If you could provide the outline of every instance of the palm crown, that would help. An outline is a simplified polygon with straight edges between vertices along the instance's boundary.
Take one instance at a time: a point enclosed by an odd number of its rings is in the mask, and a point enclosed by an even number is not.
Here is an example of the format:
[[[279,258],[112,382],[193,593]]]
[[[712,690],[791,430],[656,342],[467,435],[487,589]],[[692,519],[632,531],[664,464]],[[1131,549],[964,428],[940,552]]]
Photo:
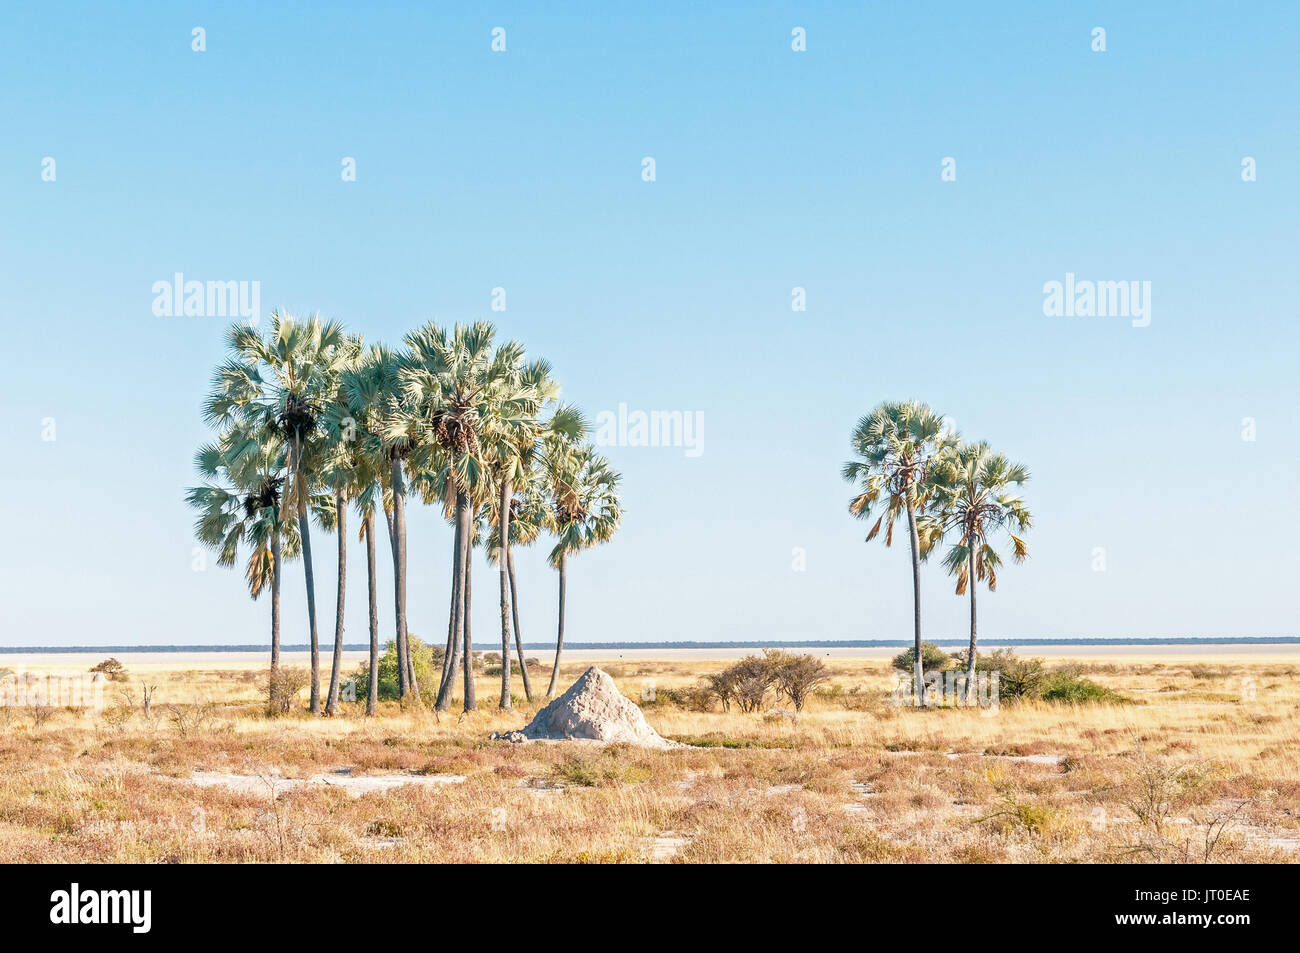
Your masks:
[[[619,474],[610,467],[608,460],[587,445],[573,450],[553,448],[548,455],[546,463],[552,508],[552,519],[558,539],[548,558],[551,564],[558,567],[561,559],[611,539],[621,522],[622,510],[618,495]]]
[[[1004,528],[1012,542],[1012,559],[1021,563],[1027,556],[1026,544],[1019,534],[1031,528],[1032,516],[1022,498],[1011,490],[1029,480],[1029,470],[1023,465],[1010,462],[1004,455],[994,452],[987,442],[961,445],[943,457],[933,475],[932,512],[925,517],[931,545],[951,532],[959,537],[944,555],[943,562],[947,571],[956,577],[956,594],[965,594],[973,562],[975,581],[985,581],[992,592],[997,588],[997,571],[1002,565],[1001,556],[988,539],[997,531]]]
[[[550,512],[544,519],[558,538],[548,560],[558,570],[559,588],[559,606],[556,649],[547,696],[554,696],[557,688],[564,633],[567,561],[569,556],[609,540],[621,523],[622,511],[618,494],[619,474],[592,447],[557,437],[547,441],[539,463],[544,477],[547,500]]]
[[[204,406],[205,417],[216,426],[228,425],[239,420],[257,422],[298,445],[299,462],[294,466],[286,504],[295,505],[300,498],[305,505],[311,490],[308,461],[320,463],[320,422],[323,411],[334,396],[339,374],[355,354],[356,342],[345,335],[340,323],[312,318],[304,321],[280,312],[272,312],[270,334],[263,339],[255,328],[236,323],[227,332],[227,343],[234,356],[219,366],[213,378],[213,393]]]
[[[493,349],[495,330],[489,322],[476,322],[470,325],[457,325],[452,332],[431,323],[406,335],[408,353],[403,357],[399,375],[402,397],[387,420],[386,434],[390,440],[404,436],[417,438],[416,461],[433,491],[443,493],[450,510],[456,493],[462,492],[479,503],[493,490],[488,467],[503,456],[502,446],[522,439],[521,431],[527,431],[545,397],[525,374],[523,347],[511,340]]]
[[[859,420],[852,435],[852,448],[858,458],[843,465],[843,478],[859,487],[848,508],[855,517],[866,520],[877,514],[876,521],[866,536],[867,541],[874,539],[884,527],[886,545],[892,545],[893,529],[898,516],[910,508],[922,510],[932,493],[930,475],[935,464],[955,440],[942,418],[927,405],[912,401],[883,403]]]
[[[326,429],[336,447],[335,467],[353,472],[346,481],[352,488],[351,495],[363,517],[379,508],[388,509],[387,499],[391,493],[389,464],[393,453],[402,453],[405,441],[403,436],[396,441],[386,440],[383,427],[383,414],[396,380],[396,358],[388,348],[381,344],[359,353],[341,373],[337,398],[330,406],[325,418]]]
[[[299,538],[292,521],[284,521],[281,515],[280,497],[285,459],[284,444],[272,435],[263,434],[260,441],[245,428],[236,428],[221,435],[217,442],[204,444],[195,454],[195,465],[205,483],[187,491],[186,501],[198,511],[195,526],[196,537],[218,553],[218,566],[235,566],[241,546],[250,548],[245,573],[251,597],[257,599],[273,579],[272,539],[276,532],[280,534],[283,558],[298,556]]]

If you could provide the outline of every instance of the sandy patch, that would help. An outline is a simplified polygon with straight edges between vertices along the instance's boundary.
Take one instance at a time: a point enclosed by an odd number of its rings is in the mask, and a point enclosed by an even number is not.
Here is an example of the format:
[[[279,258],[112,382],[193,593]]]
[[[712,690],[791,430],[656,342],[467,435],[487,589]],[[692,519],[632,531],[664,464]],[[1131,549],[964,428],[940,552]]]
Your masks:
[[[434,787],[462,783],[466,780],[465,776],[448,774],[434,775],[407,774],[369,775],[354,775],[347,768],[326,774],[318,774],[305,778],[287,778],[274,775],[245,775],[223,772],[194,772],[189,779],[182,779],[201,787],[222,787],[243,793],[278,796],[286,791],[301,787],[322,786],[339,787],[355,798],[364,794],[383,792],[410,785]]]

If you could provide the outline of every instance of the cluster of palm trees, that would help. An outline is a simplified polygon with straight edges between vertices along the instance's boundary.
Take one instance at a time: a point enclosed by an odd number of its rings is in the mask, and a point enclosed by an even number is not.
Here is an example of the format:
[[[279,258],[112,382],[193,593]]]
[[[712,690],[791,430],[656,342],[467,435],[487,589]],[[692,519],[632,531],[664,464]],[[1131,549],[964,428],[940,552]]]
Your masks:
[[[407,334],[396,352],[382,344],[368,345],[337,322],[274,313],[266,335],[239,323],[227,331],[228,357],[217,367],[203,416],[217,434],[195,454],[203,485],[189,490],[187,500],[197,510],[196,535],[218,552],[219,565],[235,565],[247,549],[246,576],[251,596],[271,593],[271,685],[275,685],[280,662],[280,595],[283,563],[299,557],[303,561],[311,651],[310,712],[322,713],[320,653],[310,523],[337,536],[338,579],[332,666],[323,712],[333,714],[339,709],[346,586],[348,510],[355,507],[367,553],[370,651],[367,715],[377,713],[379,630],[375,535],[378,511],[384,516],[393,564],[396,651],[401,699],[420,698],[407,627],[407,497],[440,506],[454,530],[447,640],[436,698],[437,710],[447,711],[462,672],[464,709],[476,709],[470,618],[473,551],[480,548],[498,569],[502,658],[500,707],[511,708],[511,628],[526,697],[535,698],[522,650],[512,547],[532,544],[546,531],[557,537],[548,561],[559,573],[557,648],[547,695],[556,690],[564,632],[565,584],[568,557],[610,539],[620,523],[619,476],[587,441],[588,423],[577,407],[559,402],[559,387],[546,360],[528,358],[518,341],[496,342],[496,328],[484,320],[447,329],[432,322]]]
[[[970,594],[970,637],[967,664],[967,693],[975,686],[977,626],[976,591],[979,581],[995,591],[1002,558],[990,538],[1004,530],[1012,542],[1012,558],[1019,563],[1027,557],[1027,546],[1020,534],[1031,528],[1032,515],[1016,491],[1030,477],[1027,468],[994,451],[986,442],[967,443],[928,405],[914,401],[881,403],[858,421],[851,438],[855,458],[843,466],[842,474],[857,490],[848,507],[856,518],[874,521],[865,539],[870,541],[884,531],[884,543],[891,546],[897,517],[906,515],[912,563],[914,607],[914,690],[916,699],[923,699],[920,599],[920,565],[946,537],[956,538],[942,557],[946,571],[956,577],[956,594]]]

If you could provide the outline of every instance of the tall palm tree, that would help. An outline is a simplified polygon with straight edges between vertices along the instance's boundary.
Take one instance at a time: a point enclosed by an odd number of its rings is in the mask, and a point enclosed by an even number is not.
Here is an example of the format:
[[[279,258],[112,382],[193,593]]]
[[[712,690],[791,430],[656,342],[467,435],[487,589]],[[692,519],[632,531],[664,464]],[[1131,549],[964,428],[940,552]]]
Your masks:
[[[386,470],[380,476],[383,493],[383,507],[394,570],[394,595],[399,698],[420,701],[419,688],[411,658],[407,620],[407,531],[406,508],[410,487],[406,466],[409,456],[420,438],[419,422],[406,405],[399,372],[404,359],[382,343],[371,349],[352,384],[353,398],[364,410],[368,430],[378,438],[386,458]]]
[[[374,464],[374,447],[359,426],[344,382],[346,377],[357,369],[362,353],[362,339],[358,336],[349,340],[350,359],[339,371],[334,400],[327,404],[321,416],[321,424],[328,438],[327,459],[321,473],[321,483],[333,494],[326,527],[337,535],[337,574],[336,619],[330,677],[325,713],[331,716],[337,713],[341,686],[347,565],[347,513],[349,503],[373,486],[377,479]],[[377,633],[372,632],[372,642],[377,642]],[[370,579],[373,584],[373,566]]]
[[[931,476],[937,462],[955,442],[955,435],[949,432],[942,418],[927,405],[914,401],[881,403],[858,421],[851,438],[852,448],[857,458],[844,464],[841,475],[859,490],[849,503],[850,513],[861,520],[877,517],[866,537],[869,542],[885,528],[885,546],[892,545],[894,526],[899,514],[906,514],[911,552],[914,602],[914,690],[917,703],[923,699],[923,678],[921,645],[920,578],[921,546],[917,520],[929,504],[933,491]]]
[[[366,716],[377,715],[378,700],[379,658],[378,582],[376,573],[375,514],[376,507],[382,505],[375,497],[382,499],[382,487],[374,482],[358,499],[358,508],[362,516],[362,525],[360,534],[366,545],[367,564],[369,640],[369,659]]]
[[[459,650],[463,643],[464,626],[468,616],[466,585],[475,530],[472,515],[468,522],[470,536],[467,550],[466,525],[462,523],[457,505],[460,495],[456,489],[451,470],[443,461],[441,449],[426,434],[416,438],[411,455],[411,474],[410,489],[418,492],[426,505],[440,505],[454,533],[451,591],[446,646],[436,700],[444,705],[443,711],[450,707],[450,695],[460,665]],[[471,695],[473,688],[472,681],[468,687]]]
[[[245,574],[251,597],[256,600],[269,585],[271,598],[271,683],[273,687],[280,660],[280,600],[283,560],[298,556],[299,538],[294,522],[282,520],[280,494],[286,462],[284,445],[275,435],[264,432],[255,434],[240,426],[220,434],[216,443],[204,444],[195,455],[196,468],[206,483],[187,491],[186,501],[199,512],[195,526],[197,539],[218,552],[218,566],[235,565],[241,544],[250,548]]]
[[[220,365],[213,379],[214,392],[205,403],[204,414],[209,421],[223,427],[239,421],[254,423],[279,434],[287,442],[289,453],[289,475],[284,504],[296,512],[304,564],[312,662],[310,711],[321,714],[319,643],[308,509],[326,456],[326,439],[319,426],[320,413],[335,392],[337,376],[352,355],[352,348],[339,323],[314,317],[304,320],[273,311],[266,339],[249,325],[235,324],[227,331],[227,344],[233,355]]]
[[[970,636],[967,662],[966,703],[971,700],[975,684],[977,629],[976,591],[978,582],[985,581],[990,591],[997,591],[997,569],[1002,565],[1002,558],[990,541],[990,535],[1004,529],[1011,540],[1013,561],[1022,562],[1027,556],[1027,547],[1020,535],[1032,526],[1032,516],[1022,498],[1012,491],[1029,480],[1029,471],[1024,465],[1011,462],[984,442],[960,445],[940,460],[932,475],[934,490],[933,511],[922,519],[928,529],[926,550],[951,531],[959,538],[945,553],[943,562],[948,573],[956,577],[956,595],[964,595],[969,587],[970,607]]]
[[[401,358],[382,343],[372,346],[353,371],[344,375],[344,383],[352,413],[382,459],[378,474],[381,493],[374,502],[382,507],[389,540],[394,573],[395,640],[398,663],[399,698],[419,699],[419,689],[411,662],[407,624],[407,532],[406,509],[409,487],[406,462],[418,434],[402,405],[403,397],[398,374]]]
[[[586,423],[580,412],[570,405],[559,405],[547,420],[540,419],[539,412],[544,405],[559,398],[559,385],[550,377],[551,369],[547,362],[538,360],[523,368],[512,404],[516,416],[498,421],[502,426],[492,442],[491,476],[497,491],[489,505],[488,520],[491,532],[485,547],[491,556],[494,548],[498,550],[500,625],[503,662],[499,708],[512,708],[510,652],[511,614],[510,547],[514,492],[527,487],[543,444],[548,439],[578,440],[586,431]],[[521,677],[525,680],[525,694],[532,699],[525,665],[521,658]]]
[[[377,712],[379,648],[375,536],[376,510],[384,512],[394,564],[395,637],[399,666],[399,697],[406,699],[414,684],[409,658],[405,616],[405,490],[402,466],[408,444],[403,436],[394,441],[385,438],[385,415],[389,406],[398,399],[395,355],[385,346],[378,343],[361,355],[342,373],[340,404],[347,416],[339,419],[336,425],[341,438],[351,432],[354,454],[353,466],[357,471],[355,504],[362,519],[360,538],[366,542],[370,633],[369,688],[367,700],[367,716]],[[401,492],[393,493],[394,479]],[[397,527],[403,532],[400,542]],[[395,519],[400,509],[401,519]]]
[[[558,394],[558,386],[549,378],[549,365],[539,360],[523,370],[518,376],[512,398],[517,409],[515,417],[508,420],[493,420],[499,426],[486,446],[490,482],[495,489],[483,515],[490,532],[495,531],[498,542],[502,540],[508,556],[510,518],[515,487],[524,481],[529,459],[538,440],[539,423],[537,415],[543,402]],[[501,688],[498,708],[512,708],[509,650],[510,626],[507,558],[499,559],[499,601],[502,650]]]
[[[564,636],[567,561],[569,557],[611,539],[621,521],[622,511],[618,494],[619,474],[610,467],[608,460],[586,445],[574,446],[565,441],[553,441],[547,448],[543,462],[553,516],[553,524],[558,540],[548,559],[559,574],[559,601],[556,651],[547,696],[552,697],[556,693]]]
[[[456,526],[448,643],[437,701],[437,710],[448,711],[456,668],[467,648],[469,571],[474,512],[490,497],[494,489],[490,471],[498,440],[507,439],[517,422],[535,411],[535,396],[521,388],[524,348],[513,340],[494,347],[495,329],[490,322],[481,321],[456,327],[450,332],[432,322],[408,334],[400,374],[404,402],[394,416],[395,430],[408,433],[415,427],[420,439],[414,452],[428,485],[440,490],[445,510],[454,516]],[[476,708],[472,668],[465,656],[465,710]]]
[[[516,655],[527,700],[532,703],[534,695],[523,649],[518,607],[518,592],[514,556],[515,548],[532,545],[540,536],[543,531],[554,528],[553,513],[543,489],[540,467],[535,464],[529,468],[529,482],[511,501],[511,513],[508,523],[509,545],[503,555],[508,578],[510,607]],[[490,563],[500,568],[503,554],[500,544],[500,523],[494,519],[486,544],[487,553]]]

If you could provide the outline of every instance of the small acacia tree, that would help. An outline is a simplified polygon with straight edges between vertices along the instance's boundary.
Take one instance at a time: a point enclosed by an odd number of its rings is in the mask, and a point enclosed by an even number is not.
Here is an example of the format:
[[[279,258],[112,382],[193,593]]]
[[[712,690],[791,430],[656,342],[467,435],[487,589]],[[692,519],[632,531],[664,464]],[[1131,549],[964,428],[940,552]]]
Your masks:
[[[127,672],[123,664],[115,658],[108,658],[94,666],[89,670],[93,673],[102,673],[109,681],[118,681],[127,679]]]
[[[830,679],[830,672],[823,661],[811,655],[783,655],[774,669],[775,685],[778,691],[788,699],[797,711],[802,711],[807,700],[817,686]]]
[[[761,655],[746,656],[720,672],[705,677],[707,690],[719,700],[724,710],[729,710],[733,703],[743,712],[754,712],[763,708],[770,690],[788,699],[797,711],[802,711],[807,699],[818,685],[829,679],[830,672],[822,661],[810,655],[791,655],[780,650],[768,649]]]

